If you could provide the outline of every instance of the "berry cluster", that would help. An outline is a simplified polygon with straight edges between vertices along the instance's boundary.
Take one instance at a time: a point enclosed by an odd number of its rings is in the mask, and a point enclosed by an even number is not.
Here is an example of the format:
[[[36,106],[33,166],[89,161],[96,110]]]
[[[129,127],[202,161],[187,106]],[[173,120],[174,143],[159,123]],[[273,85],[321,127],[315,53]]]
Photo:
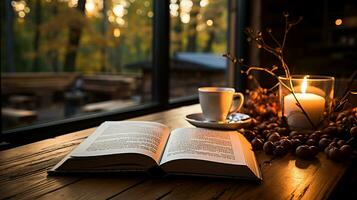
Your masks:
[[[266,154],[270,154],[276,156],[283,156],[290,152],[303,159],[310,159],[315,157],[320,151],[324,151],[330,159],[337,161],[342,160],[356,154],[357,144],[357,108],[353,108],[337,113],[332,113],[329,119],[329,124],[320,130],[315,131],[308,134],[297,131],[291,131],[287,125],[286,121],[282,118],[278,118],[279,105],[277,95],[260,88],[248,93],[248,98],[242,111],[254,118],[253,122],[250,127],[240,130],[243,134],[251,143],[254,150],[263,150]]]
[[[259,121],[263,121],[278,116],[279,106],[279,102],[278,95],[265,89],[259,87],[255,90],[249,91],[248,94],[248,98],[246,98],[246,101],[243,108],[242,107],[242,112],[243,112],[247,114]]]

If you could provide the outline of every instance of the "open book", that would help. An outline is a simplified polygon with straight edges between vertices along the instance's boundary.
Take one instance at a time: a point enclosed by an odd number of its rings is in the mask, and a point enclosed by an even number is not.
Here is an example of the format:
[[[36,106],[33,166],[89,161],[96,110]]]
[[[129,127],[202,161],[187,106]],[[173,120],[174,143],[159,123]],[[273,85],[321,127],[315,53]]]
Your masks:
[[[153,168],[161,168],[166,174],[207,176],[261,180],[262,177],[250,144],[241,134],[235,131],[220,131],[197,128],[179,128],[172,131],[166,126],[162,124],[154,122],[136,121],[122,121],[118,122],[105,122],[98,127],[93,134],[86,139],[67,156],[50,170],[49,174],[54,173],[81,172],[107,172],[130,171],[149,171]]]

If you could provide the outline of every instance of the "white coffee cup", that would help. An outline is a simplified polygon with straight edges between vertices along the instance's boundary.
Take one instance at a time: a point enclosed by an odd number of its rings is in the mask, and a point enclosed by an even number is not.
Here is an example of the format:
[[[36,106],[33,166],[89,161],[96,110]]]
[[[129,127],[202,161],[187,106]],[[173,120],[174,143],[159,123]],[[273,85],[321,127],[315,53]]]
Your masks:
[[[199,93],[199,100],[204,118],[209,121],[220,122],[225,122],[230,113],[236,112],[240,109],[244,101],[244,97],[242,93],[236,92],[234,88],[220,87],[202,87],[198,89]]]

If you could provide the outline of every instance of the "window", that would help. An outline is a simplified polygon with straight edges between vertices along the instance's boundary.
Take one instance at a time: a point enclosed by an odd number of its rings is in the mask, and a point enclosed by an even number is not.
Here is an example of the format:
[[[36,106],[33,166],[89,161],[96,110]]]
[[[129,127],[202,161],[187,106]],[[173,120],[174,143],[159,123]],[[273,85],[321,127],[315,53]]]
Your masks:
[[[151,70],[152,54],[152,36],[153,2],[149,0],[129,0],[125,1],[113,0],[106,1],[102,0],[35,0],[29,1],[13,0],[7,2],[6,12],[10,15],[2,18],[2,22],[6,25],[7,34],[2,34],[1,40],[8,46],[2,46],[2,104],[2,130],[6,130],[54,121],[131,107],[151,102],[151,88],[146,86],[145,81],[150,75],[142,73],[146,70]]]
[[[297,20],[300,16],[303,17],[302,21],[291,29],[287,37],[286,46],[285,57],[290,68],[293,74],[305,74],[326,75],[333,76],[337,79],[335,91],[335,96],[342,96],[348,83],[348,78],[356,71],[357,61],[357,31],[357,13],[356,15],[357,4],[352,0],[335,1],[331,0],[307,1],[278,1],[270,0],[268,1],[253,1],[250,12],[251,26],[264,31],[267,27],[271,28],[273,34],[281,41],[282,35],[284,28],[284,21],[283,12],[287,11],[291,20]],[[251,57],[253,64],[265,66],[270,66],[279,63],[275,57],[263,50],[252,47],[250,52],[252,52]],[[267,74],[260,73],[264,84],[270,82],[270,78]],[[274,41],[267,39],[267,43],[275,45]]]
[[[211,1],[207,0],[171,0],[169,5],[170,11],[170,73],[170,99],[197,95],[197,88],[201,86],[222,86],[226,85],[226,72],[227,64],[226,60],[222,57],[222,53],[227,52],[227,42],[228,2],[224,0]]]
[[[233,53],[238,46],[228,47],[227,40],[235,42],[234,37],[238,29],[236,25],[229,28],[228,18],[235,22],[237,17],[236,6],[230,9],[234,16],[229,17],[230,13],[228,8],[232,5],[237,5],[237,1],[221,0],[217,1],[203,0],[175,0],[168,1],[152,0],[38,0],[7,0],[1,2],[2,33],[1,38],[2,138],[9,142],[24,143],[81,129],[95,126],[106,120],[119,120],[181,105],[197,102],[197,87],[205,85],[227,85],[225,74],[230,68],[220,55],[230,49]],[[186,100],[179,97],[191,97]]]

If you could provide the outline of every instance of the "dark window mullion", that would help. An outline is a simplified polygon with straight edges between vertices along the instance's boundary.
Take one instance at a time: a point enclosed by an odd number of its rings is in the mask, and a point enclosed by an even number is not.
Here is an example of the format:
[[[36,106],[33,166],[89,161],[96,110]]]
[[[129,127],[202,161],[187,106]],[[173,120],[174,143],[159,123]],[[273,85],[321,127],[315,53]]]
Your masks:
[[[170,32],[170,25],[169,2],[171,1],[154,0],[154,15],[153,22],[154,26],[153,33],[153,50],[152,85],[152,89],[153,101],[158,103],[161,106],[167,106],[169,102],[169,83],[170,65],[169,56]]]
[[[245,0],[229,0],[228,7],[228,22],[229,26],[228,27],[227,46],[228,50],[231,54],[237,58],[245,58],[247,61],[248,51],[248,45],[245,41],[244,30],[248,25],[248,10],[249,4],[248,6],[249,1]],[[230,62],[228,63],[227,78],[228,86],[236,88],[239,91],[243,91],[245,88],[245,81],[243,77],[240,73],[242,66],[238,64],[234,65],[234,64]]]

